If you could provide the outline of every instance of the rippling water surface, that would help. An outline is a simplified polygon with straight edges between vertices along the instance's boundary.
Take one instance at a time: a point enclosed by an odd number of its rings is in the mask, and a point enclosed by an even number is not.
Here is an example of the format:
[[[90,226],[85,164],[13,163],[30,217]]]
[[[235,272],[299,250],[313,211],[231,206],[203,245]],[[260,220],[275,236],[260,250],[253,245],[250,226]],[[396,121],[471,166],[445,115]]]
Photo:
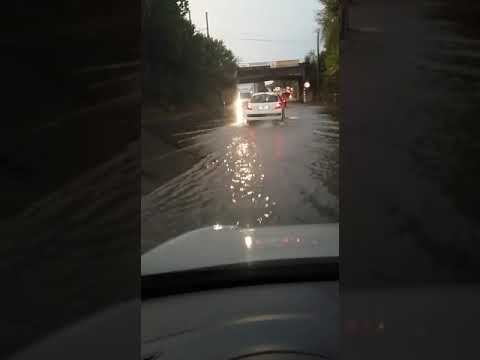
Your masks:
[[[261,124],[253,126],[245,126],[239,121],[207,131],[196,131],[180,133],[177,140],[182,148],[176,156],[181,157],[184,151],[195,152],[199,160],[187,171],[172,179],[144,197],[142,203],[142,250],[145,251],[159,243],[193,229],[218,224],[254,227],[269,225],[289,225],[338,221],[338,148],[339,134],[337,121],[319,107],[294,104],[288,108],[288,120],[282,125]]]

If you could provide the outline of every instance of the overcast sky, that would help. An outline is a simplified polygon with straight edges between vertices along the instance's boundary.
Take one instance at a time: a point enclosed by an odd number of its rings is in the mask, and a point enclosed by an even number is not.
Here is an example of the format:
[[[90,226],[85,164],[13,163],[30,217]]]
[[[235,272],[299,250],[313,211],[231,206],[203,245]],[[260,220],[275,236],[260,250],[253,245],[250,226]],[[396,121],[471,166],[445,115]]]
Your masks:
[[[210,35],[223,41],[242,62],[251,62],[296,59],[302,59],[311,50],[316,49],[316,33],[317,25],[315,21],[315,15],[320,7],[319,0],[190,0],[191,18],[197,29],[206,32],[205,12],[208,11]],[[322,47],[322,41],[320,37],[320,47]]]

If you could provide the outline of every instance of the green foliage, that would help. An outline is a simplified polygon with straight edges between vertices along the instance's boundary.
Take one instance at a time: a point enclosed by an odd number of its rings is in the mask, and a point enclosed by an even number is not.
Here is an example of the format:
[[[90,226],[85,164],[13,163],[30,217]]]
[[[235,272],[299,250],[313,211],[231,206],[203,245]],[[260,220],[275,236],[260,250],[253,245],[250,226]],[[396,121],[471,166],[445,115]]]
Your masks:
[[[337,83],[339,67],[340,34],[341,26],[342,0],[318,0],[323,8],[317,12],[317,20],[324,42],[324,48],[321,52],[319,57],[312,51],[305,56],[306,72],[313,89],[317,94],[319,89],[320,94],[324,101],[330,102],[338,91]],[[318,64],[320,64],[320,84],[316,84],[316,74]]]
[[[325,51],[321,51],[319,59],[317,59],[317,55],[311,50],[305,57],[304,61],[306,69],[306,73],[309,81],[315,93],[317,93],[317,89],[322,88],[322,83],[317,84],[316,72],[317,74],[318,61],[320,64],[320,80],[325,77],[326,68],[325,67]]]
[[[195,27],[184,17],[188,12],[188,0],[146,0],[144,19],[144,56],[145,62],[144,93],[147,99],[152,99],[166,106],[175,105],[185,105],[215,101],[219,102],[225,89],[233,86],[236,67],[236,59],[233,53],[219,40],[213,39],[195,31]]]
[[[317,13],[317,22],[321,29],[324,41],[325,52],[324,63],[326,75],[329,76],[336,74],[339,68],[339,46],[340,40],[341,18],[341,4],[340,0],[319,0],[323,7],[324,8]]]
[[[176,2],[178,7],[180,11],[180,14],[183,18],[183,16],[187,15],[187,14],[189,10],[189,0],[177,0]]]

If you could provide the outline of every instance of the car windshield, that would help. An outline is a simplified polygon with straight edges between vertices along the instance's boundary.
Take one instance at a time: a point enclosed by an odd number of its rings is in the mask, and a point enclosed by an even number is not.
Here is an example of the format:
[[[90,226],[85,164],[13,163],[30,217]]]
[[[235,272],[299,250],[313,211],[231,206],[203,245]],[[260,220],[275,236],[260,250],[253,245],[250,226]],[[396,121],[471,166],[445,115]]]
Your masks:
[[[277,95],[267,94],[257,94],[253,96],[250,101],[252,103],[271,103],[279,101],[279,99]]]
[[[145,9],[143,29],[145,62],[142,119],[142,180],[141,249],[142,255],[160,248],[153,262],[162,263],[170,269],[184,269],[251,259],[315,256],[332,256],[334,246],[319,243],[328,232],[330,239],[338,239],[327,225],[339,223],[338,185],[339,129],[337,117],[338,39],[331,34],[339,29],[336,12],[322,12],[323,1],[313,0],[301,5],[282,0],[285,5],[272,7],[264,2],[255,2],[255,9],[247,7],[244,1],[228,1],[228,17],[225,13],[225,1],[208,1],[208,9],[203,0],[183,1],[152,1]],[[276,24],[288,29],[288,42],[274,28]],[[312,34],[312,28],[317,28],[322,42],[317,56],[317,34]],[[327,9],[339,9],[340,0],[332,0]]]

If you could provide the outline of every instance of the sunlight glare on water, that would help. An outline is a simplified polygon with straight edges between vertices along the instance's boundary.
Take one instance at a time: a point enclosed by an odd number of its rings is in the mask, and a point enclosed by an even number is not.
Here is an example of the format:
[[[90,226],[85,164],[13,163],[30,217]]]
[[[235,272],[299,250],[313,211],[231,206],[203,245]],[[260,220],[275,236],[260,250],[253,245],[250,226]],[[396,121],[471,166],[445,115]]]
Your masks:
[[[245,240],[245,244],[248,249],[250,249],[252,245],[252,238],[251,236],[247,236],[243,239]]]
[[[236,100],[235,105],[235,123],[232,125],[238,127],[245,125],[244,113],[243,111],[242,104],[240,98]]]
[[[265,177],[261,168],[262,166],[261,161],[257,161],[258,157],[255,143],[243,137],[238,136],[233,138],[231,143],[227,147],[225,169],[225,173],[230,177],[230,181],[226,188],[230,192],[232,204],[237,207],[251,209],[252,212],[260,213],[256,220],[259,225],[272,217],[273,212],[272,207],[275,204],[270,202],[270,196],[261,194],[265,184]]]

